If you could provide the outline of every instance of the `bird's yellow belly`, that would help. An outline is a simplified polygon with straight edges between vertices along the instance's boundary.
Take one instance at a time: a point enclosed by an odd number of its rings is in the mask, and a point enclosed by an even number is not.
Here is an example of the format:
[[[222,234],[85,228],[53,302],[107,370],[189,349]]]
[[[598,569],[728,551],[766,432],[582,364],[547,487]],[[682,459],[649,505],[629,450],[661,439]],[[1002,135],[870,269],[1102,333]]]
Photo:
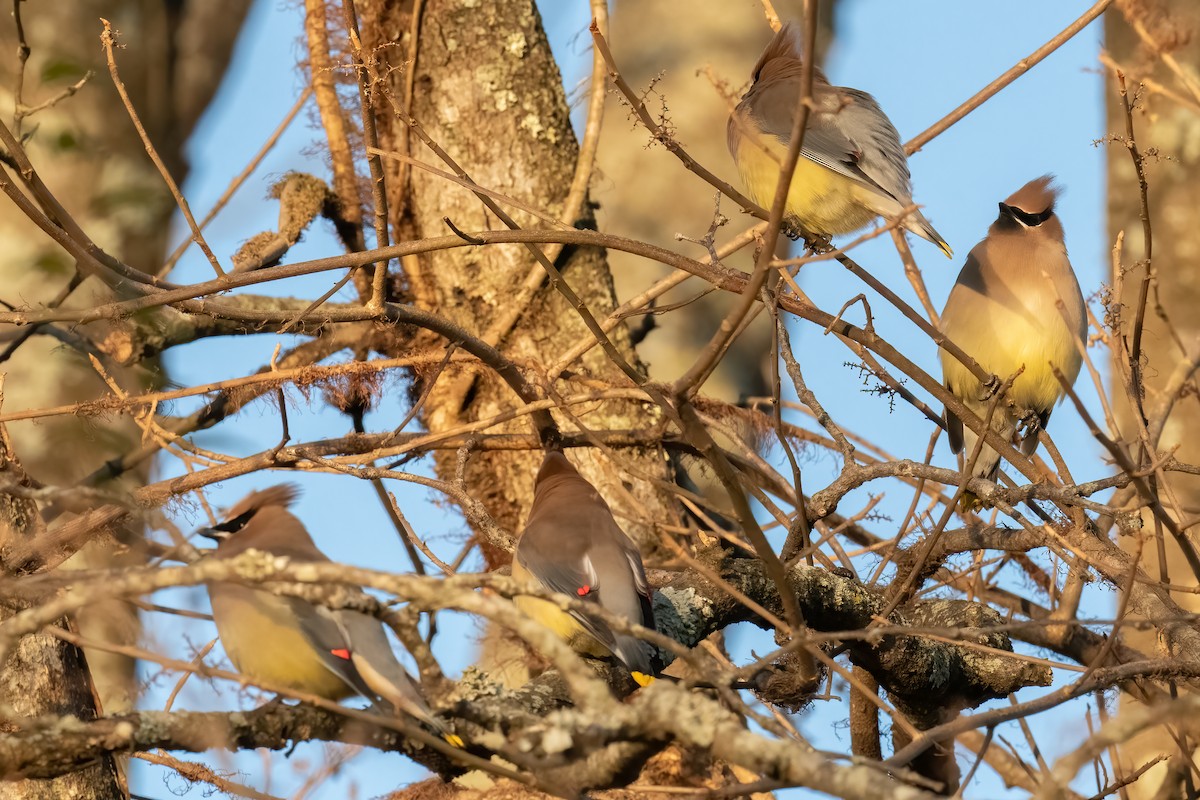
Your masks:
[[[794,172],[789,190],[785,215],[796,219],[803,227],[814,233],[828,235],[843,234],[862,228],[879,215],[862,201],[862,188],[853,181],[801,156]],[[737,163],[744,183],[751,198],[769,210],[773,200],[780,173],[780,165],[787,151],[772,137],[764,137],[771,152],[767,153],[759,143],[744,138],[738,150]]]
[[[611,656],[611,652],[587,632],[576,619],[549,601],[527,596],[516,596],[514,602],[518,608],[531,618],[552,631],[575,651],[592,657],[603,658]]]
[[[978,309],[961,334],[952,334],[955,341],[985,369],[1004,380],[1024,368],[1008,391],[1008,398],[1019,407],[1043,411],[1051,409],[1063,395],[1063,391],[1051,367],[1052,363],[1063,374],[1069,385],[1077,377],[1082,360],[1071,332],[1055,306],[1048,302],[1015,310],[998,303],[987,303],[988,308]],[[942,357],[945,379],[952,391],[961,397],[978,395],[979,383],[959,362],[943,352]]]
[[[237,670],[251,680],[273,687],[292,689],[334,700],[345,698],[353,693],[348,685],[322,664],[320,657],[300,631],[293,627],[281,624],[281,616],[286,613],[280,598],[266,593],[249,590],[254,596],[254,602],[213,602],[213,610],[223,647]]]

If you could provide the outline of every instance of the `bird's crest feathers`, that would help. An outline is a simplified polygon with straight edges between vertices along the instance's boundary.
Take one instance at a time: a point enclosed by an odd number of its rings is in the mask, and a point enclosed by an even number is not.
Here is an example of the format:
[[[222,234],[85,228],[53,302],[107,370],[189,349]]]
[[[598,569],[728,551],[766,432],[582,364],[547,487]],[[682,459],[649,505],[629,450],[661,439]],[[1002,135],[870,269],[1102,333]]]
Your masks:
[[[277,507],[284,510],[298,497],[300,490],[295,484],[281,484],[250,493],[230,509],[224,516],[222,521],[216,525],[199,531],[203,535],[224,543],[234,534],[242,530],[261,510],[271,507]]]
[[[1031,215],[1036,215],[1053,209],[1055,203],[1061,192],[1061,188],[1054,183],[1055,175],[1047,174],[1031,181],[1018,190],[1005,200],[1005,205],[1016,208]]]
[[[278,506],[287,507],[297,500],[300,494],[300,489],[296,484],[286,483],[270,487],[250,493],[227,512],[224,519],[234,519],[252,511],[256,511],[269,506]]]
[[[790,61],[802,61],[802,48],[800,31],[798,26],[791,22],[786,22],[774,36],[763,51],[754,67],[752,74],[755,81],[759,80],[761,72],[768,62],[778,58]]]

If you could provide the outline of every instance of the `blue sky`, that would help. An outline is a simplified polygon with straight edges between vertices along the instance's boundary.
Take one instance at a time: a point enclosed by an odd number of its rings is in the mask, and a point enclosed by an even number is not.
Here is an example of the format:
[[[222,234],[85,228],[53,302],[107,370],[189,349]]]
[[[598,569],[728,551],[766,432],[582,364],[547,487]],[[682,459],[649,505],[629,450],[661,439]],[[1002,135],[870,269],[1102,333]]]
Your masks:
[[[966,253],[982,237],[996,214],[996,203],[1033,177],[1054,171],[1067,191],[1059,206],[1071,255],[1086,296],[1097,290],[1106,273],[1103,151],[1092,143],[1103,136],[1103,82],[1097,72],[1102,29],[1095,23],[1040,65],[911,159],[917,201],[958,253],[953,264],[914,240],[935,305],[942,305]],[[825,65],[832,81],[874,94],[906,139],[922,130],[1063,28],[1091,3],[1018,0],[1000,5],[944,0],[842,0],[836,41]],[[294,2],[259,0],[243,33],[228,79],[188,148],[193,170],[184,190],[198,215],[208,208],[285,114],[303,87],[300,10]],[[368,484],[337,476],[303,476],[304,494],[296,509],[330,557],[356,565],[405,569],[406,559]],[[886,402],[864,392],[847,354],[810,327],[796,326],[794,336],[809,382],[850,426],[899,454],[920,459],[930,432],[927,422],[902,405],[889,413]],[[275,224],[276,205],[263,199],[272,179],[293,168],[327,176],[311,114],[294,123],[257,173],[208,231],[209,243],[226,259],[241,241]],[[252,372],[268,361],[277,342],[288,348],[290,337],[263,336],[199,343],[172,351],[167,363],[173,381],[187,385]],[[306,797],[374,797],[422,774],[399,756],[365,752]],[[211,754],[212,762],[239,771],[249,786],[290,797],[323,756],[320,745],[301,745],[289,761],[275,753],[269,772],[258,754]],[[589,18],[585,0],[541,0],[547,28],[569,87],[590,69],[590,51],[578,42]],[[231,423],[196,438],[200,444],[235,454],[255,452],[278,441],[279,427],[273,403],[258,402]],[[448,550],[467,535],[464,522],[424,489],[397,484],[390,487],[422,535]],[[1060,409],[1051,428],[1078,480],[1098,477],[1107,471],[1080,422]],[[824,309],[834,311],[860,290],[836,263],[805,269],[803,286]],[[939,374],[934,350],[899,315],[872,301],[877,327],[933,375]],[[844,706],[820,702],[796,720],[803,731],[829,749],[848,749]],[[345,433],[348,422],[295,395],[288,413],[295,441]],[[437,652],[450,674],[471,663],[473,624],[443,624]],[[913,303],[890,242],[864,246],[855,256]],[[1046,714],[1034,722],[1049,759],[1078,742],[1080,726],[1061,714]],[[219,694],[199,680],[183,691],[177,708],[234,708],[238,701],[231,686]],[[293,262],[341,252],[329,226],[321,222],[287,257]],[[227,507],[249,490],[295,476],[256,475],[212,487],[209,500]],[[403,387],[392,383],[369,427],[399,422],[407,402]],[[338,278],[329,274],[294,280],[271,291],[316,297]],[[161,769],[135,766],[135,789],[156,798],[166,795]],[[178,627],[151,620],[148,628],[157,644],[176,653],[183,647]],[[211,268],[192,251],[172,277],[178,281],[202,279]],[[195,607],[207,605],[201,589],[165,593],[162,601]],[[807,486],[822,485],[833,463],[828,458],[810,458]],[[975,796],[1010,797],[984,767]],[[883,510],[901,515],[910,495],[891,486]],[[735,638],[739,650],[768,648],[770,640],[750,631]],[[196,509],[182,509],[177,523],[186,530],[205,522]],[[160,704],[174,681],[156,682],[144,705]],[[213,635],[210,625],[187,628],[188,639],[201,645]],[[1098,589],[1089,607],[1102,617],[1110,598]],[[867,498],[867,489],[846,499],[843,508],[855,508]],[[1076,388],[1096,408],[1090,383],[1081,379]],[[943,444],[934,462],[949,467],[954,461]],[[163,478],[179,468],[174,461],[159,467]],[[716,14],[721,2],[700,5]],[[747,75],[757,53],[746,54]],[[194,407],[181,401],[172,414]],[[816,796],[797,789],[789,797]],[[347,507],[356,511],[347,525]]]

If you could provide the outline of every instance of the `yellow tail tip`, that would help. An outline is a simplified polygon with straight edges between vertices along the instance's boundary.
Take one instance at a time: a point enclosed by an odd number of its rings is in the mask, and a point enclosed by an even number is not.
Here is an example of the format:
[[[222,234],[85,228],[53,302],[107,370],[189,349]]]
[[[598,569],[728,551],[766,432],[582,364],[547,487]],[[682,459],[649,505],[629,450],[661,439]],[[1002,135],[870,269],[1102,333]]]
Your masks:
[[[457,749],[464,749],[465,747],[464,740],[457,735],[450,733],[443,733],[442,737],[448,744]]]
[[[644,687],[648,686],[656,680],[654,676],[644,673],[632,670],[631,675],[635,681],[639,686]]]
[[[954,256],[952,248],[944,241],[941,241],[937,243],[940,250],[945,254],[947,258],[953,259]]]

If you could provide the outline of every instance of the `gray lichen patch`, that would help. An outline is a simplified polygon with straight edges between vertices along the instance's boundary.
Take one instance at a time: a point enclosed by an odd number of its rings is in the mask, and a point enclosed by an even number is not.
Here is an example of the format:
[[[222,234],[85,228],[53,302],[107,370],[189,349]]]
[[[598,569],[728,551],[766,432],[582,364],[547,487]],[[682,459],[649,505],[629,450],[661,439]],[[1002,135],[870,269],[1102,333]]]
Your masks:
[[[473,73],[474,81],[484,94],[490,97],[497,112],[503,112],[516,106],[519,98],[511,87],[511,75],[498,63],[486,63],[476,68]]]
[[[502,692],[502,687],[490,677],[487,673],[475,666],[469,666],[463,673],[461,677],[454,685],[453,691],[445,699],[452,701],[462,700],[468,702],[485,698],[499,696]]]
[[[710,601],[691,588],[682,589],[667,587],[655,593],[654,602],[655,626],[659,632],[688,646],[693,646],[703,638],[711,627],[709,622],[714,614]]]
[[[233,256],[232,260],[235,270],[242,271],[249,268],[245,265],[258,264],[263,264],[269,261],[269,254],[278,247],[279,239],[278,235],[270,230],[256,234],[242,244]]]

